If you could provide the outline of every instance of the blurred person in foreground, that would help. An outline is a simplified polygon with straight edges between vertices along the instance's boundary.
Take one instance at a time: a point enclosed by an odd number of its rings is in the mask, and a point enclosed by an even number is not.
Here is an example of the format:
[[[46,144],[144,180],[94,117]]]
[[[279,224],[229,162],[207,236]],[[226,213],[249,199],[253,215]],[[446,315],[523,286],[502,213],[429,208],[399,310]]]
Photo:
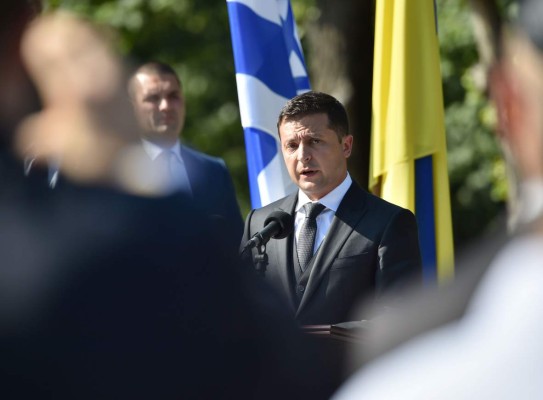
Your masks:
[[[272,307],[273,297],[263,292],[256,296],[259,287],[232,262],[209,250],[217,238],[190,198],[180,193],[172,196],[144,196],[125,173],[132,164],[131,144],[140,142],[125,91],[121,62],[92,24],[67,14],[52,14],[37,18],[25,29],[33,16],[26,1],[12,1],[4,4],[0,29],[0,87],[11,89],[0,91],[0,103],[10,106],[0,110],[0,223],[0,399],[193,398],[257,398],[300,397],[301,393],[326,399],[330,389],[321,381],[308,381],[312,373],[318,375],[318,363],[298,340],[290,321]],[[41,156],[62,156],[61,168],[68,181],[53,191],[20,173],[22,161],[11,150],[17,147],[19,155],[25,155],[29,144],[37,144]],[[33,114],[31,87],[19,54],[21,39],[24,62],[37,86],[44,110]]]
[[[416,221],[413,213],[379,198],[362,189],[351,178],[347,169],[347,160],[351,155],[353,136],[349,131],[347,114],[342,104],[332,96],[318,92],[306,92],[288,101],[281,111],[277,124],[283,157],[291,179],[300,189],[295,193],[257,210],[251,211],[246,220],[242,246],[256,233],[263,228],[266,219],[274,210],[282,210],[294,217],[294,232],[284,239],[270,241],[266,246],[269,259],[265,279],[283,298],[286,310],[301,324],[334,324],[350,320],[353,305],[362,299],[377,300],[388,291],[401,291],[402,287],[421,280],[421,262]],[[253,263],[257,255],[257,248],[252,251]],[[363,319],[362,314],[351,319]]]
[[[409,332],[397,322],[412,318],[418,322],[430,318],[429,309],[449,316],[452,321],[409,340],[401,346],[373,361],[351,378],[333,398],[338,400],[349,399],[538,399],[543,398],[543,294],[541,287],[543,275],[543,112],[543,4],[540,0],[520,1],[519,19],[509,32],[504,32],[502,53],[490,76],[491,94],[496,104],[499,123],[498,133],[507,161],[519,178],[520,212],[514,234],[499,250],[489,265],[474,265],[471,259],[466,260],[478,271],[476,279],[464,279],[470,275],[461,274],[451,291],[445,291],[439,296],[419,296],[418,309],[405,309],[403,317],[383,321],[377,326],[367,346],[379,341],[378,336],[394,329]],[[450,304],[465,304],[465,313],[456,316],[458,310]],[[487,247],[479,247],[478,252],[487,251]]]
[[[229,232],[224,239],[237,242],[242,233],[243,223],[231,177],[223,160],[194,150],[180,142],[185,121],[186,104],[181,82],[175,70],[169,65],[158,62],[149,62],[139,66],[130,79],[129,90],[136,115],[140,124],[143,147],[146,154],[154,163],[163,168],[164,174],[168,176],[172,190],[182,190],[190,194],[209,215],[222,217],[224,228],[228,227]]]

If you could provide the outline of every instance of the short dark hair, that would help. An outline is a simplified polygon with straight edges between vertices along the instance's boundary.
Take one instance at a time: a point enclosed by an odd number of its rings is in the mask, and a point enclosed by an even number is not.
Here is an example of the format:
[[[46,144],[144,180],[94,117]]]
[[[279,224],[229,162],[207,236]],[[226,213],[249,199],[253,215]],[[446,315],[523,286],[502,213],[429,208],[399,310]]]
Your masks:
[[[134,87],[135,75],[142,73],[152,75],[171,75],[175,78],[181,88],[182,84],[177,73],[172,66],[163,62],[155,61],[150,61],[137,66],[130,75],[128,90],[131,97],[134,97],[135,91]]]
[[[339,140],[349,134],[349,126],[347,114],[345,108],[337,99],[330,95],[322,92],[309,91],[296,96],[287,102],[280,112],[277,123],[278,131],[281,124],[285,121],[298,119],[308,115],[320,114],[323,113],[328,115],[328,127],[337,133]]]
[[[145,73],[163,75],[167,74],[175,76],[178,81],[179,79],[177,73],[173,68],[173,67],[168,64],[162,62],[156,61],[150,61],[152,62],[147,62],[143,64],[138,67],[135,73]]]

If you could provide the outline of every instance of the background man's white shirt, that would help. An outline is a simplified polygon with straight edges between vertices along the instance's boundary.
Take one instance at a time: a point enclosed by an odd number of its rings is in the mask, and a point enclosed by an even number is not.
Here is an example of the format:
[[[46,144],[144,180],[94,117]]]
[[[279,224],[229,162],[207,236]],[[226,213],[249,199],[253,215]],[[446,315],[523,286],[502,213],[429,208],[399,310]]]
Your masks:
[[[168,157],[169,161],[168,164],[157,165],[157,168],[160,168],[167,179],[166,186],[170,191],[182,190],[192,194],[192,191],[185,164],[181,155],[181,147],[179,139],[171,148],[165,148],[147,140],[142,139],[143,146],[144,150],[151,160],[154,161],[158,159],[164,151],[169,153]]]

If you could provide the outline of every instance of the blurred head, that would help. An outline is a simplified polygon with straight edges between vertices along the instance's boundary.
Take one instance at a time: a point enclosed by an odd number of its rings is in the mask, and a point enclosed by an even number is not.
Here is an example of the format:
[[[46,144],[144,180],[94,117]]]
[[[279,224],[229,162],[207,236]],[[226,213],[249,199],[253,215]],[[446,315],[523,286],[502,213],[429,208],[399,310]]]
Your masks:
[[[178,139],[185,122],[185,103],[180,80],[174,70],[168,65],[161,63],[153,62],[145,64],[138,69],[131,79],[129,88],[137,118],[143,131],[143,136],[148,140],[165,144],[173,144]]]
[[[503,51],[500,61],[492,73],[491,80],[492,96],[496,103],[499,120],[499,133],[501,138],[510,151],[515,163],[517,171],[522,180],[543,179],[543,26],[540,22],[543,18],[543,2],[536,0],[520,1],[519,18],[516,25],[510,31],[506,31],[503,36]]]
[[[99,104],[118,95],[124,72],[120,56],[110,44],[104,32],[98,27],[89,21],[66,12],[58,12],[44,15],[33,23],[26,31],[22,42],[21,51],[25,64],[37,86],[43,101],[49,105],[62,103],[67,104],[81,101],[90,104]]]
[[[347,113],[341,103],[333,97],[327,94],[318,92],[308,92],[292,98],[282,109],[278,119],[278,129],[284,161],[291,178],[304,193],[312,200],[318,200],[336,188],[347,176],[347,160],[352,150],[353,137],[349,133]]]
[[[23,62],[37,88],[43,103],[43,110],[24,119],[19,126],[16,137],[16,146],[21,156],[31,155],[39,160],[61,160],[60,167],[63,175],[75,181],[94,184],[119,186],[134,191],[124,171],[133,171],[135,163],[131,161],[132,148],[139,148],[139,127],[134,119],[132,106],[126,95],[126,72],[122,57],[111,45],[111,36],[98,26],[75,15],[65,12],[55,12],[46,14],[34,20],[25,31],[21,41],[21,53]]]
[[[503,41],[501,57],[491,74],[490,82],[492,98],[495,102],[498,115],[498,134],[511,171],[516,174],[518,187],[511,187],[512,195],[520,197],[519,210],[512,211],[519,214],[520,222],[531,220],[523,214],[539,215],[539,208],[543,209],[543,201],[535,200],[543,195],[543,26],[540,21],[543,20],[543,3],[539,0],[520,1],[519,18],[516,25],[502,35]],[[539,195],[533,196],[534,190]]]

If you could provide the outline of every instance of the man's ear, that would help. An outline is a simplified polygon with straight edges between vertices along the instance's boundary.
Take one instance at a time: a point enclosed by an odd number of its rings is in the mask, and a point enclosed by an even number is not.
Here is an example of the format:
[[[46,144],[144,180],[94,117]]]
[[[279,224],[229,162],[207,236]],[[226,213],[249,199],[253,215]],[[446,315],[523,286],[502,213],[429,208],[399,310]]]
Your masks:
[[[352,152],[353,138],[353,136],[351,135],[346,135],[342,140],[343,151],[345,158],[349,158]]]

